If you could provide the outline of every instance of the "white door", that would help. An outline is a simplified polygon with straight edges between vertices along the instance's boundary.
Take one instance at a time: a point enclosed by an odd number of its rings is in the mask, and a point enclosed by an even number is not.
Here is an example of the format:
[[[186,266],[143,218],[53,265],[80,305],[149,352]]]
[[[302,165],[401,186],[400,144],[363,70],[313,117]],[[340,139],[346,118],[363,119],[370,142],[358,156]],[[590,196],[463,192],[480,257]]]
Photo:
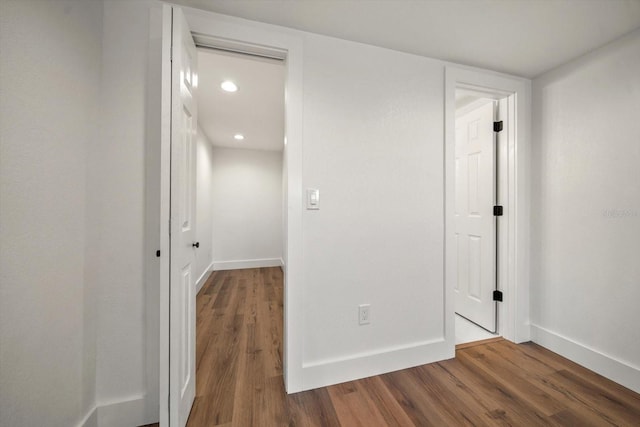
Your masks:
[[[171,183],[170,270],[170,316],[169,406],[170,426],[185,426],[195,397],[195,249],[195,147],[197,127],[197,107],[195,95],[197,84],[197,58],[195,45],[185,18],[180,9],[173,8],[171,92]]]
[[[496,231],[493,210],[495,198],[495,166],[493,122],[494,118],[494,103],[490,102],[456,119],[456,145],[455,149],[456,163],[455,229],[457,250],[457,282],[455,288],[455,312],[492,332],[496,332],[496,304],[493,300],[493,292],[496,288]]]

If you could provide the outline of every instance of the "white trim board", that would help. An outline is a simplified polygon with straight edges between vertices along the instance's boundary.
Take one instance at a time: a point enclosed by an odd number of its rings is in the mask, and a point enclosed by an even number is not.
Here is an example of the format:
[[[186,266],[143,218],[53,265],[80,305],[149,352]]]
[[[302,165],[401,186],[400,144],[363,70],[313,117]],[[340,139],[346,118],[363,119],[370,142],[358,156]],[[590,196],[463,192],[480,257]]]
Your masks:
[[[415,343],[411,345],[392,348],[386,348],[353,355],[345,358],[328,360],[304,365],[303,391],[326,386],[328,384],[336,384],[369,377],[453,358],[453,354],[450,349],[448,344],[443,338]]]
[[[171,109],[171,65],[172,7],[167,4],[163,4],[162,8],[161,27],[159,38],[160,50],[160,80],[160,116],[159,120],[160,144],[159,150],[160,162],[160,224],[169,224],[170,216],[170,159]],[[169,426],[169,332],[170,264],[169,256],[160,257],[159,323],[159,423],[163,426]],[[160,227],[160,243],[161,253],[170,254],[170,242],[168,228]],[[155,41],[151,39],[150,44]]]
[[[98,427],[97,408],[96,406],[93,406],[81,421],[78,423],[78,427]]]
[[[151,13],[151,22],[160,21],[159,34],[150,34],[149,46],[157,46],[160,51],[155,66],[159,68],[159,76],[155,76],[155,87],[160,89],[160,105],[153,104],[159,114],[154,120],[150,119],[149,135],[160,134],[160,144],[154,143],[146,144],[150,147],[155,147],[160,162],[154,166],[159,168],[159,194],[160,203],[159,210],[159,224],[169,224],[170,215],[171,185],[171,45],[172,12],[171,6],[163,3],[161,16],[155,16]],[[169,426],[169,279],[170,273],[169,256],[170,252],[169,227],[158,227],[157,231],[160,242],[160,252],[166,256],[160,256],[160,264],[159,269],[160,281],[159,285],[158,330],[159,335],[158,342],[159,346],[158,359],[159,363],[158,376],[158,396],[159,420],[161,426]],[[152,189],[158,184],[155,180]],[[154,25],[153,30],[159,31]],[[153,111],[151,105],[148,110]]]
[[[92,408],[90,411],[80,423],[78,427],[100,427],[123,426],[135,426],[151,424],[158,421],[158,414],[148,414],[146,407],[145,396],[137,396],[130,399],[100,404]]]
[[[212,264],[212,270],[216,271],[227,270],[245,269],[252,268],[277,267],[281,267],[282,263],[280,258],[270,258],[266,259],[237,260],[225,261],[214,261]]]
[[[145,400],[143,396],[129,400],[121,401],[98,406],[97,411],[98,427],[133,425],[134,426],[150,424],[157,421],[157,417],[147,417],[145,413]]]
[[[640,367],[637,367],[594,349],[555,332],[549,330],[537,325],[531,324],[531,340],[536,343],[611,380],[616,382],[640,394]]]
[[[198,294],[210,276],[212,272],[214,266],[214,262],[211,262],[209,265],[198,279],[197,278],[196,285],[196,295]]]

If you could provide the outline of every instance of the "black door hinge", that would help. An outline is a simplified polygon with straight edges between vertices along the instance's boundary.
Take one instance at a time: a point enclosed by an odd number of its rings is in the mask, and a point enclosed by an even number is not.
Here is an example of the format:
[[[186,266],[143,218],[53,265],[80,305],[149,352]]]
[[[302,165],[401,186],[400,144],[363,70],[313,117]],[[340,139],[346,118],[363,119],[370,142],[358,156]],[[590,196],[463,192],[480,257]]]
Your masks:
[[[503,295],[502,291],[494,290],[493,293],[493,301],[503,302]]]
[[[503,130],[503,121],[497,121],[493,123],[493,128],[494,132],[499,132]]]
[[[503,206],[498,205],[493,207],[493,215],[496,216],[503,216]]]
[[[162,251],[158,250],[156,252],[156,257],[160,257],[161,256],[161,252]]]

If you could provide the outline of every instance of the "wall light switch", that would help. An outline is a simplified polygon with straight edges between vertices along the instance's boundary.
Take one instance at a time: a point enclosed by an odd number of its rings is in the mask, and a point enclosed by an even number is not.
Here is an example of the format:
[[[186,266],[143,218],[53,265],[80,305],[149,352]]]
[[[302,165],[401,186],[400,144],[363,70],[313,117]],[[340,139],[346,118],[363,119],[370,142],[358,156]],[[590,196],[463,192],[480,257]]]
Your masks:
[[[307,189],[306,198],[306,206],[307,210],[319,210],[319,189],[313,189],[309,188]]]

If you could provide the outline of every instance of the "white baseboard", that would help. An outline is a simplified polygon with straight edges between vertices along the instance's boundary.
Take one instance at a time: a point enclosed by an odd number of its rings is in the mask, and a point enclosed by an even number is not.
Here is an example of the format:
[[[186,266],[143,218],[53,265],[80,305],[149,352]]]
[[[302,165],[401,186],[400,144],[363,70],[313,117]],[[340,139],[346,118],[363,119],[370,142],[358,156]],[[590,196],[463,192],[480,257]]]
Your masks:
[[[198,294],[209,277],[213,269],[214,264],[212,261],[211,263],[205,270],[196,282],[196,295]]]
[[[537,325],[532,324],[531,329],[532,341],[597,373],[634,391],[640,394],[640,368],[577,342],[571,339]]]
[[[136,397],[116,402],[112,402],[98,405],[91,410],[79,425],[81,427],[126,427],[139,426],[158,422],[158,414],[147,414],[147,411],[144,397]]]
[[[97,412],[97,408],[95,405],[86,415],[78,425],[78,427],[98,427]]]
[[[281,266],[281,258],[271,258],[267,259],[238,260],[228,261],[213,261],[213,270],[217,271],[222,270],[227,270],[244,269],[251,268],[272,267],[276,267]]]
[[[331,385],[382,374],[448,359],[455,357],[455,346],[442,339],[432,340],[400,347],[353,355],[345,358],[303,364],[303,377],[302,391]]]

